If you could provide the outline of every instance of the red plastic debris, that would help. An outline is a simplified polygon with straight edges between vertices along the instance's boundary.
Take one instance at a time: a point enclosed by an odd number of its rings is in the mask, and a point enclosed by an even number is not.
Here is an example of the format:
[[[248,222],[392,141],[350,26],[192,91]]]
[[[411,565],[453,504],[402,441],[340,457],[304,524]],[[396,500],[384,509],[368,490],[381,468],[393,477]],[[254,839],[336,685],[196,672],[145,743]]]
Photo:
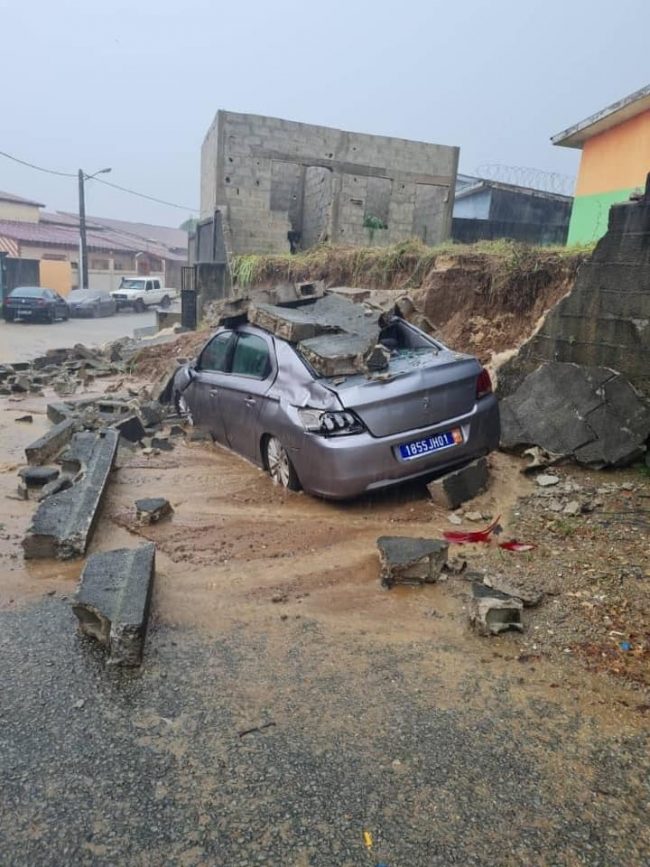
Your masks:
[[[482,530],[466,531],[461,531],[447,530],[443,531],[444,538],[451,542],[459,544],[472,543],[489,543],[491,534],[499,527],[500,516],[498,516],[492,524]]]
[[[503,549],[515,552],[526,552],[535,549],[537,545],[530,543],[525,543],[514,540],[510,540],[508,541],[500,542],[499,547]]]

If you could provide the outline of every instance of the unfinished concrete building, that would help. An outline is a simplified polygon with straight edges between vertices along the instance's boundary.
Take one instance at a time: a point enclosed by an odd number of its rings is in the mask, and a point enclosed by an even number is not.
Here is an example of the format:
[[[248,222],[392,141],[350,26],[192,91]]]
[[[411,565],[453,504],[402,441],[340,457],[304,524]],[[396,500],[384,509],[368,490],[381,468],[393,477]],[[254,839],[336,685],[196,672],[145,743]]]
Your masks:
[[[201,158],[201,223],[197,235],[194,261],[220,262],[227,253],[289,252],[327,242],[360,245],[385,245],[416,237],[432,245],[449,237],[459,148],[351,132],[261,116],[219,111],[205,138]]]

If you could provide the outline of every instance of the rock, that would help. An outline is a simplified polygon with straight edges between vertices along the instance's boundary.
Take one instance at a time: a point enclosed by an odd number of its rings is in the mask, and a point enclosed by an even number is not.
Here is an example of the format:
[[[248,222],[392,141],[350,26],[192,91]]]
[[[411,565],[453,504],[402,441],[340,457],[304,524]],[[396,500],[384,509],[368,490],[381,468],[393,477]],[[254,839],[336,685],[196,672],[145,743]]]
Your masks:
[[[171,451],[174,449],[174,445],[172,441],[166,436],[154,436],[151,441],[151,447],[163,451]]]
[[[448,509],[455,509],[464,502],[473,498],[486,489],[489,480],[487,459],[483,456],[461,468],[450,472],[439,478],[435,479],[426,486],[433,501],[438,505]]]
[[[380,578],[382,585],[389,588],[397,583],[418,584],[435,582],[439,576],[448,556],[448,543],[442,540],[391,536],[382,536],[377,541],[379,550],[381,569]]]
[[[479,522],[483,520],[483,515],[479,512],[473,511],[471,512],[466,512],[465,515],[466,520],[473,522]]]
[[[94,638],[108,648],[110,662],[117,665],[134,666],[141,664],[151,601],[155,569],[155,546],[149,543],[135,549],[119,549],[91,555],[86,562],[72,606],[82,632]]]
[[[28,489],[24,482],[20,481],[17,486],[16,494],[16,498],[22,500],[28,500],[29,496]]]
[[[387,348],[380,344],[376,344],[370,351],[365,354],[364,361],[369,371],[378,371],[387,369],[389,365],[391,354]]]
[[[548,487],[553,486],[559,483],[560,478],[556,476],[548,474],[540,474],[535,479],[536,483],[541,487]]]
[[[163,420],[167,410],[157,401],[148,401],[140,404],[139,410],[140,416],[145,426],[150,426],[159,425]]]
[[[180,425],[176,424],[172,424],[169,431],[169,435],[173,437],[178,436],[186,436],[186,429]]]
[[[507,449],[536,445],[552,453],[572,456],[578,463],[599,468],[610,466],[625,466],[644,454],[646,441],[650,435],[650,407],[624,377],[609,368],[584,366],[559,362],[547,362],[528,375],[514,393],[501,400],[501,445]]]
[[[558,500],[554,499],[549,501],[546,505],[547,509],[553,512],[561,512],[564,507],[562,502]]]
[[[142,423],[137,415],[133,414],[115,423],[113,427],[120,432],[121,436],[132,442],[139,442],[146,434]]]
[[[29,391],[31,386],[31,381],[30,377],[26,374],[18,374],[15,378],[11,386],[11,390],[16,393],[24,393]]]
[[[24,423],[32,423],[33,421],[33,417],[31,414],[27,414],[13,419],[17,422]]]
[[[119,438],[118,431],[110,429],[96,433],[86,432],[75,434],[68,450],[62,458],[65,472],[79,474],[79,480],[68,489],[49,496],[39,504],[23,542],[24,558],[51,558],[66,559],[84,555],[94,528],[116,454]]]
[[[581,504],[577,501],[571,501],[565,505],[563,510],[563,514],[571,516],[575,516],[581,513]]]
[[[521,615],[523,608],[523,602],[519,599],[479,583],[473,583],[472,588],[472,596],[469,606],[469,620],[473,627],[482,635],[491,635],[498,634],[509,629],[523,630]]]
[[[29,487],[41,487],[55,480],[59,475],[59,469],[55,467],[42,466],[30,467],[23,467],[19,472],[19,475],[24,482]]]
[[[201,442],[209,441],[213,440],[208,431],[196,428],[194,428],[188,432],[187,437],[188,442]]]
[[[25,452],[28,463],[33,465],[44,464],[56,456],[70,441],[75,431],[75,420],[71,418],[67,418],[54,426],[45,434],[25,448]]]
[[[135,501],[136,511],[136,517],[140,523],[149,524],[156,523],[165,517],[173,513],[173,508],[167,499],[159,497],[153,498],[145,498]]]
[[[462,523],[462,519],[459,515],[452,513],[448,515],[447,520],[452,524],[457,525],[461,525]]]

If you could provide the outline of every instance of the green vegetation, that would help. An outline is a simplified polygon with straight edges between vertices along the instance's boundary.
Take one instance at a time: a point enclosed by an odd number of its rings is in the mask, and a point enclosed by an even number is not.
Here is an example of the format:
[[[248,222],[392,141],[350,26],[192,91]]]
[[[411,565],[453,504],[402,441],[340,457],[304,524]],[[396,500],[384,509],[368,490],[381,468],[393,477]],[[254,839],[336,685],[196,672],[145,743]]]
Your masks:
[[[279,283],[323,279],[330,285],[345,285],[374,288],[389,288],[408,290],[425,284],[429,273],[436,265],[437,259],[452,256],[471,265],[480,256],[491,273],[490,292],[500,294],[515,285],[524,296],[538,289],[540,284],[549,279],[549,268],[558,269],[566,268],[568,277],[573,277],[577,268],[591,253],[593,246],[571,247],[535,247],[507,240],[485,241],[468,245],[449,242],[431,248],[417,239],[386,247],[353,247],[322,245],[298,254],[254,255],[233,256],[231,267],[233,283],[240,287],[273,285]]]

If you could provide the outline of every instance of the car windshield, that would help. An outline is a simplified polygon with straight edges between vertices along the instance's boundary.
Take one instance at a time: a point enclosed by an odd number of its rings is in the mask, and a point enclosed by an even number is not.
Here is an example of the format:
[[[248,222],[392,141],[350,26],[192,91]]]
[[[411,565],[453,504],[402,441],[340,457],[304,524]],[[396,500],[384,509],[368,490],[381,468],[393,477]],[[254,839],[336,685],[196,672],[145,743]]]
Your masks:
[[[43,296],[44,292],[43,288],[37,287],[18,287],[12,291],[11,296],[14,297],[39,297]]]
[[[99,297],[99,293],[90,291],[76,290],[72,292],[69,299],[72,303],[79,302],[89,301],[97,299]]]
[[[144,281],[136,279],[128,280],[130,279],[123,279],[120,285],[120,288],[125,289],[131,289],[136,290],[144,288]]]

